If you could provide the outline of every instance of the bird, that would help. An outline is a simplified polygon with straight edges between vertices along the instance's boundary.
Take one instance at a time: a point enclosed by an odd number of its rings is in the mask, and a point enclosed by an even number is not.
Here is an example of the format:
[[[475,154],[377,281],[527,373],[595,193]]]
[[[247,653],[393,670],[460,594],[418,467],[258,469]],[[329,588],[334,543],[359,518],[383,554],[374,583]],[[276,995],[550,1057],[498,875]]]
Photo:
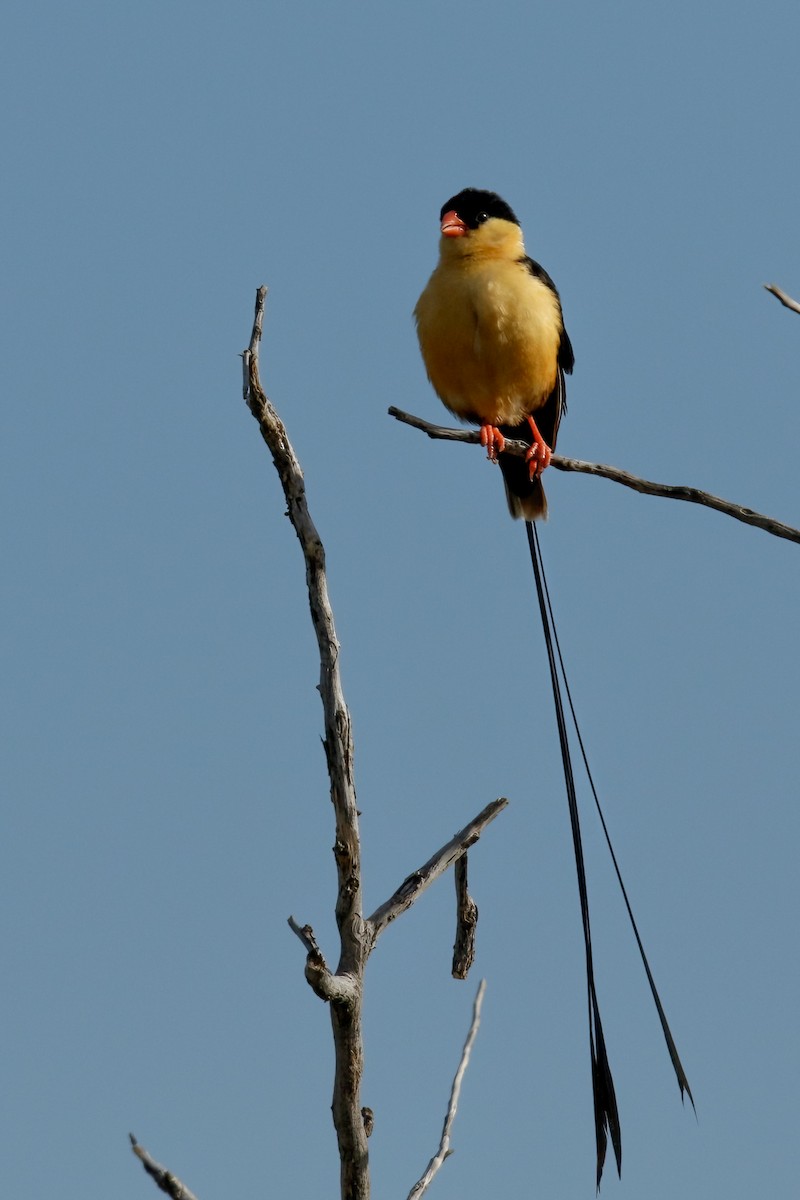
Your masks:
[[[565,328],[559,294],[546,270],[526,254],[520,222],[511,207],[496,192],[468,187],[449,199],[441,208],[439,261],[417,303],[414,312],[421,354],[430,382],[444,406],[462,421],[479,425],[481,440],[489,459],[500,463],[511,517],[529,520],[546,519],[548,507],[540,475],[549,464],[566,404],[565,374],[573,372],[574,352]],[[526,459],[504,452],[505,439],[522,439],[530,444]]]

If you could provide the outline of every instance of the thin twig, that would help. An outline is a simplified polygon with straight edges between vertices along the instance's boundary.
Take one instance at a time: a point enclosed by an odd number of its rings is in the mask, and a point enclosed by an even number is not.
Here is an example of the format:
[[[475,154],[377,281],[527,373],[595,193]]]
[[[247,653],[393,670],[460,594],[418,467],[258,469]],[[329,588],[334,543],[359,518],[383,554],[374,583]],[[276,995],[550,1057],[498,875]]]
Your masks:
[[[366,922],[374,942],[392,921],[413,905],[422,893],[462,854],[479,839],[483,830],[508,804],[507,798],[499,798],[488,805],[467,825],[417,870],[407,877],[391,897],[376,909]]]
[[[796,313],[800,313],[800,302],[795,300],[778,286],[774,284],[764,284],[764,288],[773,295],[786,307]]]
[[[414,1186],[409,1194],[408,1200],[419,1200],[446,1159],[453,1152],[450,1146],[450,1136],[457,1110],[463,1078],[469,1063],[472,1047],[479,1028],[482,1004],[487,981],[482,980],[478,988],[473,1007],[472,1020],[452,1086],[438,1151],[430,1161],[424,1174]]]
[[[750,509],[733,503],[696,488],[683,485],[668,485],[646,480],[615,467],[553,455],[550,465],[558,470],[600,476],[627,487],[640,493],[699,504],[715,510],[781,538],[800,543],[800,530]],[[461,430],[438,426],[391,406],[387,412],[399,421],[421,430],[433,439],[455,441],[471,444],[480,444],[480,434],[474,430]],[[525,442],[506,439],[505,452],[524,457],[531,447]]]
[[[133,1133],[128,1134],[133,1152],[141,1162],[145,1170],[154,1180],[158,1188],[175,1200],[197,1200],[197,1198],[181,1181],[153,1159],[149,1154],[137,1141]]]

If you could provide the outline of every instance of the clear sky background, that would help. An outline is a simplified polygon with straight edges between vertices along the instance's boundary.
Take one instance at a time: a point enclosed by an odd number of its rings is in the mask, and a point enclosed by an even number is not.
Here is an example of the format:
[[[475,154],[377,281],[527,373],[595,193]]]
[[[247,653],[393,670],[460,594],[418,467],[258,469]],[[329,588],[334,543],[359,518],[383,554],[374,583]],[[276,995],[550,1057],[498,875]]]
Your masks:
[[[495,796],[512,800],[471,856],[471,887],[480,908],[478,959],[466,985],[448,977],[455,916],[449,876],[384,936],[367,969],[365,1101],[377,1114],[371,1149],[375,1197],[404,1197],[434,1150],[479,977],[488,978],[484,1015],[447,1162],[429,1195],[593,1197],[594,1144],[578,897],[551,697],[523,527],[508,520],[500,477],[476,448],[433,443],[385,416],[389,404],[446,420],[420,365],[410,311],[436,260],[439,205],[466,184],[497,189],[519,212],[529,250],[557,280],[577,359],[559,450],[669,482],[694,484],[800,526],[800,321],[761,289],[770,280],[800,295],[798,100],[799,9],[796,0],[697,4],[410,0],[406,4],[12,3],[3,36],[2,613],[5,750],[0,857],[3,1190],[17,1199],[155,1196],[127,1147],[129,1129],[205,1200],[239,1195],[336,1196],[339,1170],[329,1110],[333,1057],[327,1013],[303,980],[304,955],[285,918],[309,922],[335,961],[333,832],[302,562],[271,461],[241,398],[241,362],[258,284],[269,284],[262,375],[305,468],[311,508],[324,539],[355,732],[367,911]],[[683,1109],[595,817],[582,794],[600,999],[623,1128],[623,1181],[608,1164],[602,1194],[632,1198],[792,1196],[800,1169],[797,920],[799,547],[693,506],[638,496],[604,480],[550,473],[543,550],[574,697],[628,888],[698,1107]]]

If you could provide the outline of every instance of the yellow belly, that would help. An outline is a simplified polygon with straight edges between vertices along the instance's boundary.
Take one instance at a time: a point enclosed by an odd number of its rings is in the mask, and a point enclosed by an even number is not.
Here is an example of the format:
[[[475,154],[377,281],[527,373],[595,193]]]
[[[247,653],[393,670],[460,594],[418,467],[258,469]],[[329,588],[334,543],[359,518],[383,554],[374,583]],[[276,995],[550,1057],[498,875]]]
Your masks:
[[[430,381],[443,403],[459,418],[481,424],[518,424],[545,402],[555,386],[561,331],[560,306],[552,291],[518,262],[489,262],[439,264],[415,309],[421,351]]]

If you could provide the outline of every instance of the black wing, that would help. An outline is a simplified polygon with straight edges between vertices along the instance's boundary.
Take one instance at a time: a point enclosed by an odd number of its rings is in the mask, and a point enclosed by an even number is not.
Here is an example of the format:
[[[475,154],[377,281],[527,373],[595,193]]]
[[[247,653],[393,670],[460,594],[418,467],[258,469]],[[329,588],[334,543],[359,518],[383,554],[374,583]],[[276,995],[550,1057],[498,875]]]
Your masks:
[[[563,316],[559,294],[554,282],[544,268],[534,260],[526,256],[520,260],[534,277],[542,281],[553,293],[558,303],[562,327],[558,358],[559,367],[567,374],[571,374],[574,367],[574,353],[570,339],[564,327]],[[562,411],[566,411],[565,388],[562,381],[561,391],[563,396],[562,405]]]

